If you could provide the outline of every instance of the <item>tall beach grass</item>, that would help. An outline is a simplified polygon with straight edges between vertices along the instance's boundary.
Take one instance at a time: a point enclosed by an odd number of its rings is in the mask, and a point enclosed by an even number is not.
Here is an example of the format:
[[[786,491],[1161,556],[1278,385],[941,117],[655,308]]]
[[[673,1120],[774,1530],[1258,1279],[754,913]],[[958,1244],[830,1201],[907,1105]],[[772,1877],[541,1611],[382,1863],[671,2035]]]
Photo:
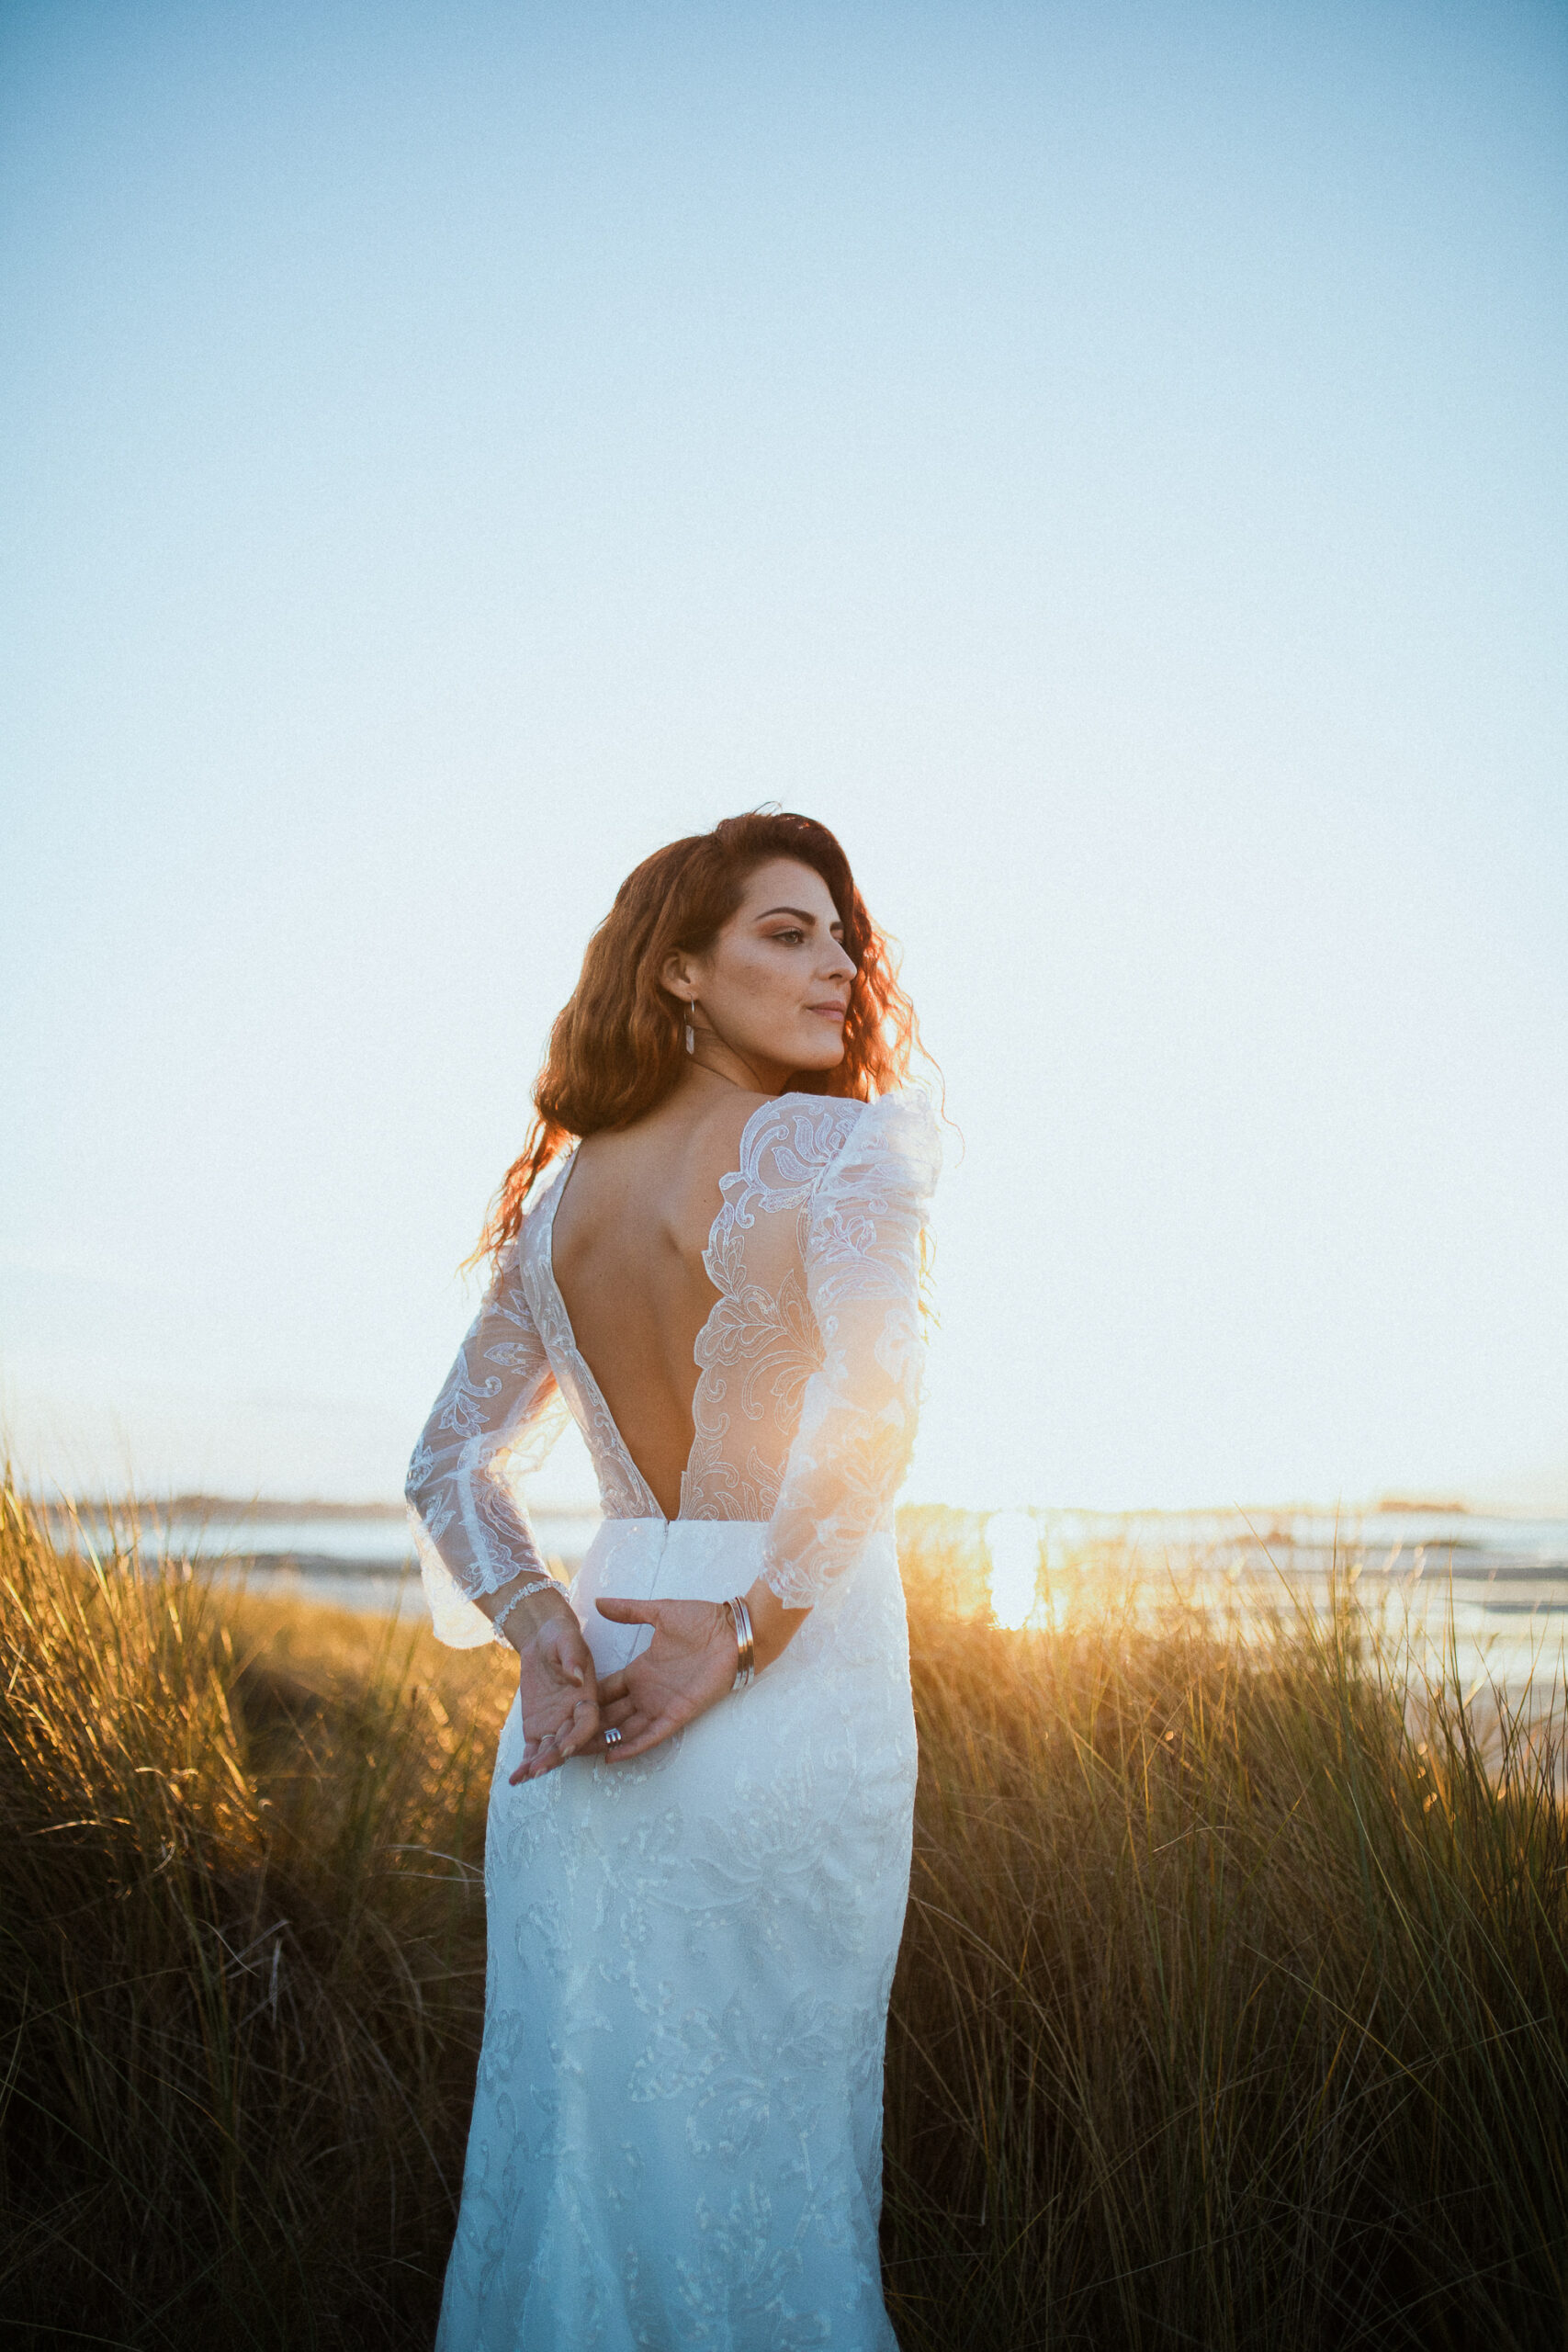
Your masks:
[[[888,2075],[889,2278],[906,2346],[1546,2347],[1568,2338],[1568,1858],[1560,1692],[1460,1691],[1456,1648],[1428,1663],[1358,1604],[1348,1571],[1317,1611],[1284,1594],[1269,1623],[1224,1623],[1172,1605],[1152,1630],[1126,1576],[1055,1635],[1022,1638],[918,1611],[921,1781],[912,1912],[893,2001]],[[933,1566],[953,1589],[953,1540]]]
[[[1174,1603],[1152,1621],[1111,1575],[1086,1581],[1051,1633],[1004,1634],[987,1622],[972,1527],[911,1513],[903,1531],[922,1760],[914,1880],[888,2039],[885,2257],[890,2307],[905,2348],[1549,2346],[1568,2339],[1568,1873],[1559,1714],[1499,1699],[1466,1707],[1450,1670],[1424,1672],[1340,1590],[1244,1631]],[[482,2011],[482,1816],[491,1749],[512,1689],[501,1657],[441,1652],[425,1634],[236,1593],[175,1561],[61,1551],[11,1487],[0,1495],[0,2323],[15,2343],[295,2348],[427,2345],[451,2226]]]
[[[374,1621],[227,1596],[206,1577],[158,1558],[62,1556],[12,1491],[0,1525],[0,2165],[5,2204],[0,2316],[24,2340],[208,2348],[422,2343],[450,2221],[482,2003],[482,1894],[478,1889],[489,1756],[509,1693],[477,1662]]]

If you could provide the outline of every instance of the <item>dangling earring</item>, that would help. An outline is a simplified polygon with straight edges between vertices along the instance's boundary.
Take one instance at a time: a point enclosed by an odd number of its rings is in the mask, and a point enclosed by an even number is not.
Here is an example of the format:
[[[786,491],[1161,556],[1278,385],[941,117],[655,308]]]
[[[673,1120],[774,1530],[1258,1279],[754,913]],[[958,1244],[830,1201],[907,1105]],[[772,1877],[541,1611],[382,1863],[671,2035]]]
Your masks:
[[[688,1003],[684,1025],[684,1046],[687,1056],[694,1056],[695,1046],[695,1033],[691,1016],[696,1008],[697,1001],[694,997]]]

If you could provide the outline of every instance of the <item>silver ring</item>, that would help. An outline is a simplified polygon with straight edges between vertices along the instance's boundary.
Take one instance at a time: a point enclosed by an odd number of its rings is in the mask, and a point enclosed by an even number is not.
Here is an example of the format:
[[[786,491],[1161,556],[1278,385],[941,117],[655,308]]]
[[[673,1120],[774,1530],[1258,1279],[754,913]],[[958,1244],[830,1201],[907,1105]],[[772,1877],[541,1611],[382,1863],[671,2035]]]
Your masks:
[[[619,1728],[610,1727],[604,1732],[604,1740],[606,1747],[612,1747],[622,1742],[623,1735]]]

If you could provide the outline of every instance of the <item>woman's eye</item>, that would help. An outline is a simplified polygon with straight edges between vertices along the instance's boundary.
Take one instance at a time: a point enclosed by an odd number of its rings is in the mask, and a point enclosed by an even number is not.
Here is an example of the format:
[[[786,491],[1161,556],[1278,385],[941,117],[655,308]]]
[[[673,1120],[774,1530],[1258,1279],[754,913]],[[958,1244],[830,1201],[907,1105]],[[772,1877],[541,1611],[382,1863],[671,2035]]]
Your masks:
[[[795,927],[773,935],[776,941],[786,944],[799,944],[804,942],[806,935],[803,930]]]

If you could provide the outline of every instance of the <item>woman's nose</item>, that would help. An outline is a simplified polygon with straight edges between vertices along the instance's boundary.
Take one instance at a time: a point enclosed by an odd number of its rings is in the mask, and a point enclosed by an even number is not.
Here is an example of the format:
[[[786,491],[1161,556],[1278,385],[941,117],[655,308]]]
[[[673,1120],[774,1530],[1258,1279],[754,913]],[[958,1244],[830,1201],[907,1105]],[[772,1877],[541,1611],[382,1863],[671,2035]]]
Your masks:
[[[825,964],[820,977],[837,981],[852,978],[858,967],[838,941],[830,941],[833,952]]]

